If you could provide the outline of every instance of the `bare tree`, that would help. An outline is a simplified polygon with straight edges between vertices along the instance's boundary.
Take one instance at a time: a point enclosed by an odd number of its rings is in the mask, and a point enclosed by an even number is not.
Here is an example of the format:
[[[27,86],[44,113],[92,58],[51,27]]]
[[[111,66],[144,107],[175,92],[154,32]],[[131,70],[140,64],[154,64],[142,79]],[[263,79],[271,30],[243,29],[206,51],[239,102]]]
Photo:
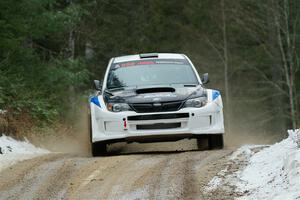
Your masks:
[[[272,123],[273,123],[274,130],[278,130],[276,131],[283,133],[285,128],[285,124],[284,111],[282,105],[284,102],[284,93],[281,92],[283,84],[282,85],[283,73],[281,68],[280,55],[280,51],[278,47],[276,30],[276,26],[275,26],[273,14],[274,0],[269,0],[266,2],[267,18],[267,27],[268,43],[267,41],[269,57],[271,58],[270,60],[271,80],[269,80],[275,87],[275,91],[272,95],[275,93],[276,95],[273,96],[271,102],[272,100],[272,113],[276,113],[273,117]],[[266,80],[267,76],[263,76],[264,80]]]
[[[290,12],[288,0],[284,0],[280,3],[274,1],[275,7],[274,12],[274,20],[276,28],[277,40],[280,51],[280,53],[282,64],[282,70],[284,74],[285,79],[285,83],[287,87],[290,111],[290,116],[292,124],[293,129],[296,129],[297,125],[297,119],[298,115],[297,106],[297,98],[295,80],[296,71],[298,67],[295,62],[297,55],[295,51],[295,37],[296,33],[295,32],[297,23],[294,23],[291,29],[289,16]]]
[[[228,55],[227,40],[226,21],[225,5],[224,1],[226,0],[221,0],[222,21],[222,27],[223,49],[223,56],[224,72],[224,76],[225,94],[225,104],[227,111],[226,110],[227,120],[227,128],[229,132],[230,130],[229,117],[227,116],[230,116],[230,98],[229,91],[228,66]]]
[[[252,9],[249,9],[247,5],[243,5],[241,2],[236,3],[235,15],[240,16],[233,18],[239,27],[243,28],[246,34],[250,36],[253,41],[257,42],[264,51],[265,54],[270,62],[270,70],[266,70],[266,68],[261,67],[261,69],[248,63],[247,67],[257,72],[257,75],[262,78],[262,82],[270,86],[274,89],[271,101],[273,113],[274,113],[272,117],[274,126],[281,129],[285,126],[284,118],[288,117],[294,130],[297,126],[298,110],[298,106],[295,81],[295,77],[298,66],[298,60],[295,48],[296,42],[296,27],[298,20],[298,16],[290,16],[291,14],[288,0],[269,0],[265,2],[254,3],[260,11],[254,14]],[[288,111],[284,106],[288,104]],[[289,100],[285,103],[285,98]]]

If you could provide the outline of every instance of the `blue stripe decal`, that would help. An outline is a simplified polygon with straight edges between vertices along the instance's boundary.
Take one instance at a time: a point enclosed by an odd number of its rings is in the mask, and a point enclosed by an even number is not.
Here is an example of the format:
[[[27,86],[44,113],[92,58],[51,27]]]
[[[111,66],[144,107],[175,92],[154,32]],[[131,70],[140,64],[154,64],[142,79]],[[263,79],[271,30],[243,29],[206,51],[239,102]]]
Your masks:
[[[212,93],[212,100],[215,100],[220,94],[221,93],[217,90],[213,90]]]
[[[91,98],[90,101],[91,102],[100,107],[101,108],[99,100],[97,96],[95,96]]]

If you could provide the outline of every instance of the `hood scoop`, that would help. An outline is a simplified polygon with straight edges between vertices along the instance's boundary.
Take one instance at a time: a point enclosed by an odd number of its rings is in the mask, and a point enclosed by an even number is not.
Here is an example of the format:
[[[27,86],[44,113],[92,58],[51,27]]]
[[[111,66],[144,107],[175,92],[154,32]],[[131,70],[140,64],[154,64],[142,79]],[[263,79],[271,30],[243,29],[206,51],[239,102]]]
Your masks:
[[[151,88],[145,88],[137,89],[136,92],[138,94],[155,93],[164,92],[175,92],[175,89],[171,87],[155,87]]]

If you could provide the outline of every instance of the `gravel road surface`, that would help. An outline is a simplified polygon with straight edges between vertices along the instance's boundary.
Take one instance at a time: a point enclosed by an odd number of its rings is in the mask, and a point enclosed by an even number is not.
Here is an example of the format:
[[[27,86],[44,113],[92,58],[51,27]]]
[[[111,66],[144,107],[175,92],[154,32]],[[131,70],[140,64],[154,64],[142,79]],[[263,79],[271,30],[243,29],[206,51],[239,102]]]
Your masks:
[[[39,199],[43,200],[50,199],[109,199],[113,200],[118,199],[173,199],[207,199],[204,195],[203,188],[220,170],[226,162],[226,158],[233,150],[220,150],[206,151],[184,150],[182,151],[154,151],[131,153],[122,153],[118,155],[114,155],[94,158],[87,156],[80,156],[75,154],[53,153],[21,162],[0,172],[0,199]],[[209,199],[212,199],[211,194]]]

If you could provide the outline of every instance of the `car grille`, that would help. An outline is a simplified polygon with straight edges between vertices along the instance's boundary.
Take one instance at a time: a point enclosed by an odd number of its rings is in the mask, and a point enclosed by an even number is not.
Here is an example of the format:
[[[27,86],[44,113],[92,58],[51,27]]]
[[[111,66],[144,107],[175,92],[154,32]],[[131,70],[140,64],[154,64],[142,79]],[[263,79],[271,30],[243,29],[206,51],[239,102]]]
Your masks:
[[[128,119],[130,121],[138,121],[149,120],[153,120],[170,119],[174,119],[185,118],[189,118],[189,113],[172,113],[168,114],[160,114],[146,115],[142,115],[128,116],[127,120]]]
[[[149,130],[166,129],[179,128],[181,127],[181,123],[158,123],[154,124],[149,124],[137,125],[136,128],[138,130]]]
[[[138,113],[142,113],[159,112],[163,112],[178,111],[182,106],[183,102],[181,101],[177,101],[175,102],[155,103],[142,103],[130,104],[131,108]]]

